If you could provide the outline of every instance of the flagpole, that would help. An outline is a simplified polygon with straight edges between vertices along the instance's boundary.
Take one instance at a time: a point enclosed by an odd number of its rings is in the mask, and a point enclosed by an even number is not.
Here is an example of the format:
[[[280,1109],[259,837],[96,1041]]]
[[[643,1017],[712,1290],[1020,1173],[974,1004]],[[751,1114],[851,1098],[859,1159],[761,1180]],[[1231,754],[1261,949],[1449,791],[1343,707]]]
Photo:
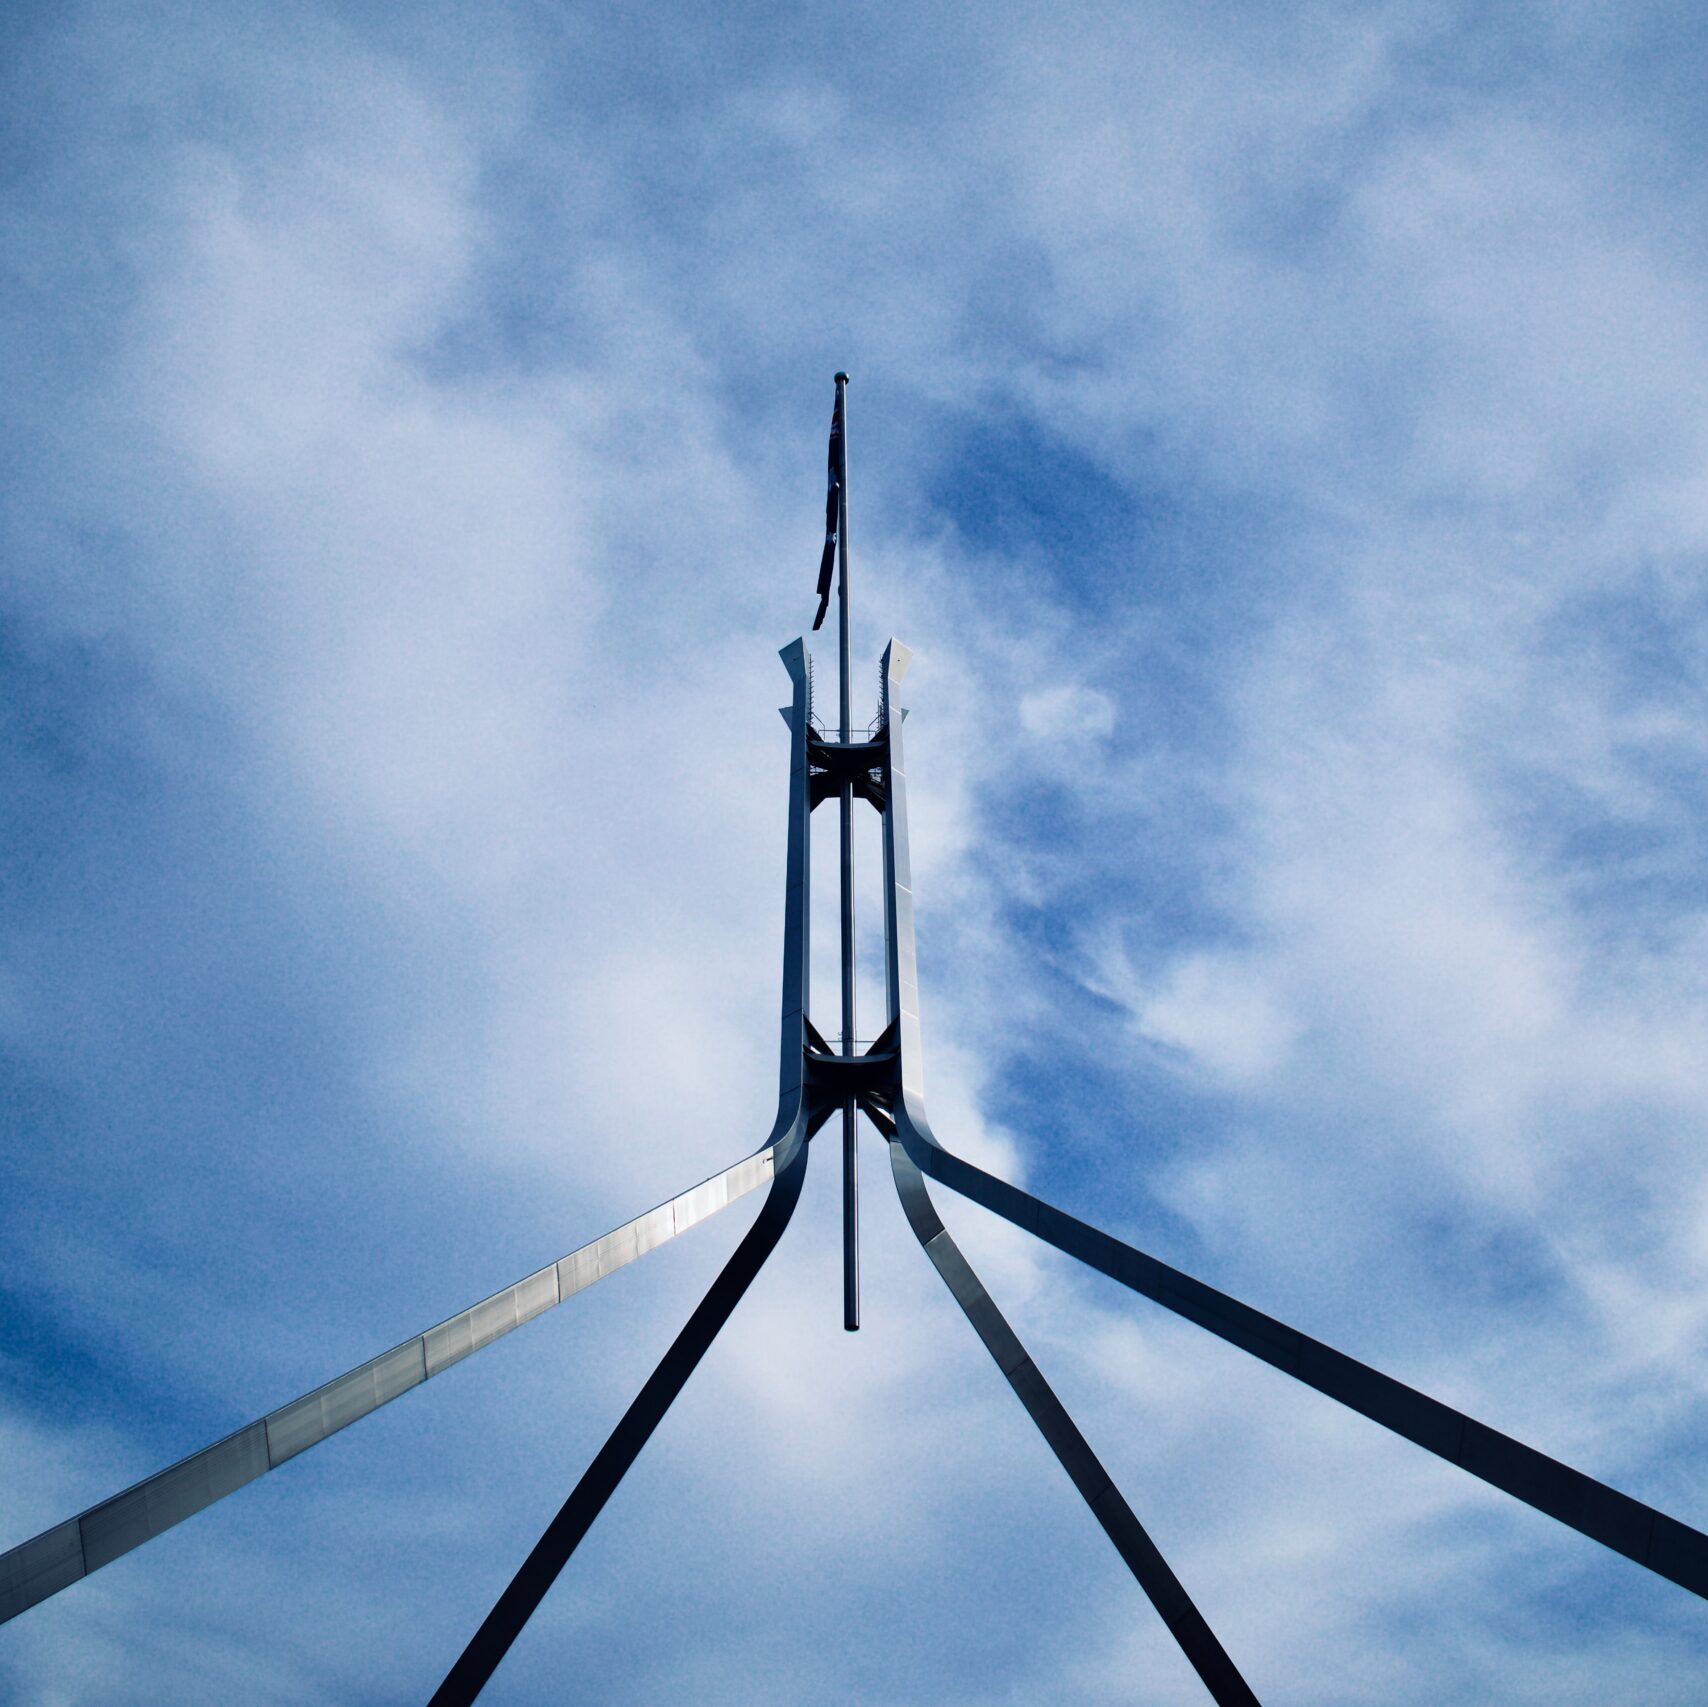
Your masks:
[[[839,557],[840,742],[846,746],[851,740],[850,600],[848,546],[846,373],[836,373],[836,415],[842,426],[838,438],[838,491],[837,546]],[[852,1055],[856,1049],[853,815],[853,783],[846,775],[841,786],[840,807],[842,1053]],[[856,1332],[859,1320],[857,1103],[851,1098],[844,1103],[842,1119],[843,1188],[844,1328]]]

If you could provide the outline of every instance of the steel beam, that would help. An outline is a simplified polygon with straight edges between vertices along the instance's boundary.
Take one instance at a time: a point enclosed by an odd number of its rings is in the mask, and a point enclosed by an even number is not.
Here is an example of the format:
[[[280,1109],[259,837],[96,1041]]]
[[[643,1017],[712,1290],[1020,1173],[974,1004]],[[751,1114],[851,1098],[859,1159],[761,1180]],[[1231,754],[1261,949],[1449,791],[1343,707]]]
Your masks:
[[[773,1150],[768,1147],[470,1307],[74,1517],[0,1555],[0,1623],[5,1622],[334,1434],[713,1214],[773,1177]]]
[[[942,1224],[911,1152],[899,1139],[899,1128],[926,1130],[905,772],[898,687],[912,658],[909,650],[892,639],[883,655],[881,704],[886,760],[883,828],[888,1021],[881,1041],[891,1083],[876,1097],[867,1096],[867,1110],[889,1141],[892,1169],[909,1226],[1049,1445],[1218,1705],[1256,1703],[1254,1694]]]
[[[1708,1535],[1606,1485],[1086,1224],[943,1149],[932,1134],[924,1108],[901,722],[896,692],[911,655],[892,640],[884,661],[884,713],[892,752],[884,823],[888,988],[901,1057],[895,1089],[869,1106],[876,1122],[924,1173],[1104,1274],[1510,1495],[1702,1597],[1708,1598]]]
[[[655,1430],[780,1239],[798,1203],[809,1150],[800,1129],[779,1151],[780,1163],[760,1215],[476,1633],[432,1697],[428,1707],[466,1707],[476,1699]]]
[[[811,719],[811,668],[804,641],[797,640],[781,652],[794,691],[782,714],[791,731],[778,1112],[771,1138],[755,1154],[476,1304],[88,1510],[0,1554],[0,1623],[5,1622],[337,1432],[727,1206],[776,1174],[806,1136],[805,1065],[810,956],[810,780],[807,753]]]
[[[779,1099],[775,1124],[766,1147],[775,1167],[772,1188],[755,1223],[432,1698],[431,1707],[470,1703],[477,1697],[652,1434],[781,1237],[798,1202],[811,1134],[830,1116],[831,1104],[809,1098],[806,1065],[809,1046],[821,1050],[824,1041],[806,1015],[810,962],[810,821],[813,804],[808,755],[812,706],[812,674],[804,640],[797,640],[780,653],[794,685],[791,704],[781,710],[791,733]]]
[[[893,1174],[907,1219],[922,1247],[1048,1445],[1163,1620],[1219,1707],[1256,1707],[1257,1699],[1191,1598],[941,1222],[921,1174],[899,1141],[890,1141]]]
[[[1461,1469],[1704,1599],[1708,1597],[1708,1535],[1675,1519],[1136,1249],[954,1156],[905,1118],[899,1122],[901,1142],[912,1160],[935,1179],[1071,1256]]]
[[[839,579],[839,723],[841,747],[846,751],[851,742],[851,617],[848,524],[848,429],[846,409],[847,374],[835,375],[836,392]],[[853,825],[854,781],[845,768],[839,792],[840,925],[842,1053],[852,1056],[856,1047],[856,940]],[[859,1329],[858,1156],[858,1108],[854,1096],[847,1097],[842,1106],[843,1261],[843,1326],[848,1332]]]

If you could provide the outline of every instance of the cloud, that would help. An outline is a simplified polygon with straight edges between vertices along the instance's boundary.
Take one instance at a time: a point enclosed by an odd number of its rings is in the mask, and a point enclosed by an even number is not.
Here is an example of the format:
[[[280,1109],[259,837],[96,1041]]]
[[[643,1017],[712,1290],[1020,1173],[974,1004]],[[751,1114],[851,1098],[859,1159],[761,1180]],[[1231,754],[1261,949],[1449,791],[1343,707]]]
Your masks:
[[[1661,13],[1515,20],[1314,5],[1283,18],[1157,3],[1130,14],[1009,9],[799,31],[756,9],[707,21],[523,13],[45,19],[24,27],[11,79],[22,161],[5,194],[7,725],[5,1286],[15,1334],[0,1421],[37,1478],[14,1539],[501,1285],[753,1146],[768,1124],[781,859],[780,645],[806,621],[829,372],[851,368],[860,693],[883,632],[917,645],[908,731],[933,1120],[955,1148],[1690,1520],[1701,1475],[1708,998],[1703,985],[1700,276],[1682,23]],[[516,1700],[555,1699],[565,1662],[607,1694],[882,1700],[1197,1699],[1197,1688],[919,1256],[867,1148],[867,1328],[839,1333],[835,1173],[820,1156],[799,1223],[500,1680]],[[1703,1644],[1682,1597],[953,1203],[952,1226],[1260,1690],[1326,1700],[1687,1699]],[[20,1622],[2,1676],[21,1700],[327,1699],[427,1692],[716,1270],[736,1223],[711,1226]]]
[[[1083,739],[1110,735],[1114,727],[1116,710],[1108,697],[1096,690],[1079,685],[1064,685],[1027,694],[1020,701],[1020,721],[1027,733],[1046,740]]]

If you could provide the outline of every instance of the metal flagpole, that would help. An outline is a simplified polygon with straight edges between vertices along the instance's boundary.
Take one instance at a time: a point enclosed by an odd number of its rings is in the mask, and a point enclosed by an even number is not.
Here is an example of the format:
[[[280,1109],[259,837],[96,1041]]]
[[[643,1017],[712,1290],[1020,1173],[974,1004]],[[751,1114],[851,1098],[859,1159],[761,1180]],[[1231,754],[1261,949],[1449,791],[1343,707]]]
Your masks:
[[[834,375],[836,388],[838,516],[837,533],[839,560],[840,741],[845,747],[851,739],[850,599],[848,545],[846,372]],[[853,812],[853,780],[845,773],[840,790],[840,911],[842,1051],[852,1057],[856,1049]],[[842,1114],[844,1288],[844,1328],[850,1332],[859,1328],[857,1099],[850,1097],[844,1102]]]

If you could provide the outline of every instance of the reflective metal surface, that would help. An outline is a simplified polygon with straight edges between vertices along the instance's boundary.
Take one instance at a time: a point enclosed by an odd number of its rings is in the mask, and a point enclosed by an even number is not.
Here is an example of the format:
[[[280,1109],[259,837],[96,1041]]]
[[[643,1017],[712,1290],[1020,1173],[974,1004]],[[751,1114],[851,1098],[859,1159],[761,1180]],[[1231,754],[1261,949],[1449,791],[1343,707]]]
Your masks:
[[[554,1264],[499,1292],[429,1330],[423,1337],[426,1375],[433,1376],[559,1302],[558,1269]]]
[[[1708,1598],[1708,1535],[1617,1490],[1233,1298],[988,1174],[904,1126],[900,1138],[914,1162],[929,1175],[1111,1278],[1480,1479],[1701,1597]]]
[[[79,1579],[85,1572],[80,1518],[69,1519],[0,1556],[0,1610],[8,1609],[6,1617],[37,1603]]]
[[[763,1150],[396,1347],[268,1414],[225,1440],[176,1463],[124,1492],[0,1555],[0,1624],[308,1448],[506,1334],[598,1279],[715,1213],[773,1176],[772,1146]]]
[[[841,1031],[843,1053],[852,1054],[856,1046],[856,939],[853,826],[854,786],[852,775],[844,775],[839,791]],[[836,374],[838,488],[839,614],[839,726],[841,747],[845,750],[851,745],[850,583],[848,549],[848,511],[846,373]],[[842,1104],[843,1262],[843,1323],[846,1331],[859,1328],[858,1237],[858,1107],[852,1095]]]
[[[85,1572],[92,1571],[155,1536],[268,1470],[265,1422],[258,1421],[83,1514],[79,1520]]]
[[[911,1230],[1036,1426],[1219,1707],[1256,1707],[1257,1698],[939,1218],[921,1173],[899,1136],[901,1130],[930,1141],[924,1105],[904,769],[897,689],[912,655],[892,640],[884,655],[883,696],[889,759],[884,824],[884,885],[886,894],[888,1023],[883,1041],[895,1045],[889,1060],[890,1085],[873,1114],[890,1143],[892,1173]]]
[[[784,713],[791,732],[785,946],[781,1001],[783,1050],[778,1107],[771,1138],[758,1156],[769,1160],[775,1178],[760,1215],[433,1696],[429,1707],[466,1707],[477,1698],[686,1383],[785,1231],[799,1198],[808,1154],[809,1100],[802,1064],[811,1038],[820,1042],[805,1013],[810,932],[810,795],[805,751],[811,720],[811,680],[802,641],[782,652],[794,685],[793,703]],[[816,1111],[827,1117],[829,1103]]]
[[[785,1157],[760,1215],[632,1404],[432,1697],[428,1707],[466,1707],[477,1698],[664,1417],[782,1236],[798,1202],[809,1152],[799,1120],[791,1136],[777,1149]]]
[[[919,1170],[1101,1272],[1462,1469],[1702,1597],[1708,1598],[1708,1536],[1103,1233],[942,1149],[931,1132],[924,1110],[901,724],[905,716],[894,699],[910,655],[893,640],[884,659],[884,707],[891,738],[891,771],[885,819],[886,911],[890,1011],[898,1027],[900,1067],[895,1088],[867,1105],[884,1136],[894,1138]]]
[[[429,1373],[424,1335],[386,1353],[269,1415],[265,1420],[270,1465],[274,1467],[424,1381]]]
[[[782,652],[794,689],[784,713],[790,745],[778,1114],[767,1144],[746,1159],[156,1475],[0,1555],[1,1623],[384,1405],[768,1182],[761,1213],[433,1698],[438,1707],[473,1701],[615,1490],[780,1239],[799,1199],[810,1137],[834,1115],[862,1106],[889,1142],[893,1177],[914,1235],[1044,1439],[1218,1703],[1254,1703],[1252,1693],[941,1221],[926,1186],[926,1175],[1309,1386],[1704,1598],[1708,1598],[1708,1536],[1538,1452],[1050,1206],[942,1149],[925,1114],[900,687],[912,654],[893,639],[883,654],[880,716],[868,739],[850,739],[845,436],[838,476],[842,561],[840,741],[831,743],[813,721],[811,661],[801,640]],[[869,1049],[854,1043],[851,811],[856,796],[882,813],[888,1024]],[[834,797],[841,806],[842,1033],[835,1048],[809,1020],[811,809]],[[856,1171],[845,1117],[844,1307],[847,1326],[858,1325]],[[847,377],[838,375],[838,421]]]
[[[899,1141],[890,1141],[893,1174],[910,1227],[1034,1423],[1211,1694],[1220,1707],[1255,1707],[1257,1698],[1147,1532],[937,1216],[923,1178]]]

